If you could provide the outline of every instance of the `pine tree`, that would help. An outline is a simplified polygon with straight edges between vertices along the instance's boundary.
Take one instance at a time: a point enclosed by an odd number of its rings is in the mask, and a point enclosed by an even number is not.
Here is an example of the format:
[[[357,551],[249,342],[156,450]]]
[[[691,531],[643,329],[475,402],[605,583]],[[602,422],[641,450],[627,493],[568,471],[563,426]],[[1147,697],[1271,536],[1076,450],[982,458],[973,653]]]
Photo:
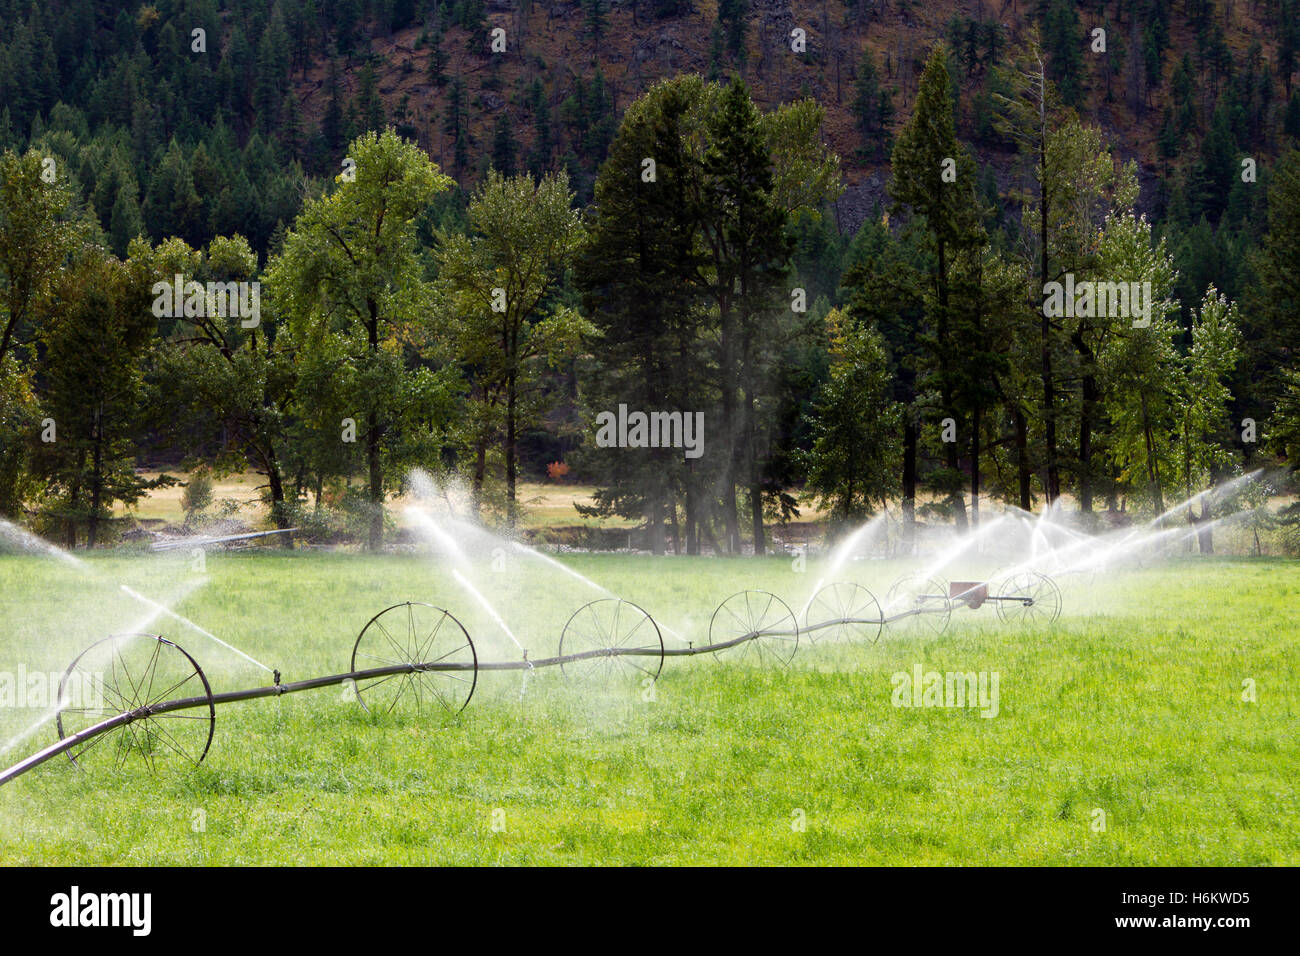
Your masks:
[[[718,21],[723,27],[725,37],[726,47],[736,62],[743,65],[746,59],[746,21],[749,10],[749,0],[719,0],[717,16]]]
[[[765,423],[759,419],[764,364],[771,354],[762,344],[773,340],[775,313],[773,306],[789,267],[794,243],[786,231],[788,214],[775,199],[771,155],[756,108],[743,81],[735,78],[722,92],[706,126],[709,145],[704,158],[703,204],[706,241],[713,258],[711,291],[720,312],[720,380],[724,434],[733,442],[722,486],[724,517],[731,553],[740,553],[740,539],[735,490],[743,481],[749,498],[755,555],[765,553],[763,482],[760,446]]]
[[[454,165],[458,173],[463,172],[468,161],[470,141],[464,87],[461,79],[458,75],[451,80],[448,91],[447,104],[443,119],[443,132],[454,139]]]
[[[897,451],[893,442],[903,411],[890,397],[891,383],[884,341],[878,330],[850,320],[836,308],[826,317],[831,359],[829,379],[822,387],[808,421],[813,446],[802,458],[806,468],[808,493],[822,508],[828,509],[833,527],[840,531],[857,525],[881,508],[897,487]]]
[[[358,83],[358,91],[353,104],[360,122],[361,132],[380,132],[386,127],[385,109],[378,92],[377,78],[371,65],[367,63],[361,71]]]
[[[919,395],[918,372],[922,362],[923,341],[927,335],[924,288],[926,255],[918,229],[906,231],[900,239],[893,236],[884,220],[872,219],[865,221],[846,254],[845,271],[842,283],[848,315],[859,325],[879,330],[885,341],[893,386],[890,398],[901,406],[898,430],[900,448],[899,481],[902,497],[904,551],[910,553],[915,541],[915,504],[918,476],[918,423],[916,409]]]
[[[440,25],[433,35],[430,44],[431,48],[427,71],[428,80],[439,88],[447,83],[446,69],[449,62],[449,56],[443,48],[444,32]]]
[[[512,131],[513,124],[509,114],[503,111],[497,118],[494,125],[494,133],[492,151],[492,166],[505,177],[514,176],[515,170],[517,147]]]
[[[290,159],[302,160],[306,151],[307,141],[304,133],[302,115],[296,93],[291,89],[285,93],[280,109],[280,141]]]
[[[587,311],[600,334],[591,342],[598,369],[585,389],[586,404],[594,411],[611,409],[624,402],[632,408],[702,410],[713,406],[710,356],[699,346],[707,333],[708,318],[698,288],[688,280],[701,265],[690,189],[698,170],[686,144],[686,118],[699,91],[696,81],[681,79],[658,84],[629,107],[595,183],[596,214],[574,268]],[[648,522],[651,551],[663,553],[665,517],[676,512],[675,498],[684,498],[686,551],[698,555],[704,497],[717,470],[722,444],[708,443],[699,459],[685,459],[680,449],[649,448],[610,454],[608,450],[594,448],[583,464],[598,478],[595,513],[619,515]],[[655,178],[648,182],[642,175],[642,160],[649,155],[655,158]]]
[[[326,109],[321,124],[321,133],[326,145],[333,152],[340,150],[346,141],[346,127],[342,104],[341,84],[336,61],[331,60],[327,81],[327,91],[328,99]]]
[[[1053,211],[1062,198],[1058,193],[1058,178],[1050,161],[1049,140],[1057,107],[1042,57],[1036,43],[1032,42],[1025,58],[1003,72],[1009,95],[996,94],[994,98],[999,108],[997,128],[1016,144],[1035,172],[1037,195],[1029,197],[1030,215],[1025,218],[1026,244],[1032,265],[1029,270],[1041,302],[1048,282],[1052,281],[1050,236]],[[1061,489],[1058,425],[1058,387],[1055,356],[1058,349],[1059,332],[1044,308],[1038,309],[1041,398],[1040,406],[1043,423],[1043,489],[1049,505],[1060,497]],[[1028,434],[1026,425],[1027,409],[1017,406],[1017,452],[1022,461],[1029,456],[1023,444]],[[1020,507],[1029,510],[1028,483],[1022,480]]]
[[[875,64],[874,57],[869,49],[865,49],[859,64],[855,85],[855,97],[850,107],[860,132],[870,145],[864,145],[859,151],[865,156],[878,156],[888,152],[890,145],[890,138],[887,127],[893,116],[892,95],[880,86],[879,77]]]
[[[606,8],[606,0],[582,0],[583,18],[583,28],[592,45],[593,57],[607,32],[609,23]]]
[[[1051,78],[1055,84],[1062,102],[1071,106],[1077,106],[1082,102],[1083,90],[1082,38],[1075,5],[1066,0],[1052,0],[1045,15],[1043,24],[1044,44],[1051,69]]]
[[[549,170],[553,145],[552,138],[550,111],[542,82],[538,79],[534,81],[530,93],[534,122],[534,138],[529,160],[529,167],[534,176],[538,178]]]
[[[112,250],[119,256],[125,256],[131,240],[144,234],[144,224],[136,194],[134,182],[122,181],[111,210],[108,233]]]
[[[191,167],[181,147],[174,139],[168,147],[159,166],[150,178],[143,207],[144,219],[152,238],[159,240],[168,235],[176,235],[192,243],[198,241],[204,228],[202,220],[202,202],[195,188]]]
[[[460,25],[467,31],[466,51],[470,56],[485,57],[490,53],[489,40],[490,25],[486,17],[484,0],[463,0],[459,7],[460,11]]]
[[[1134,328],[1131,316],[1114,316],[1098,358],[1102,381],[1103,407],[1112,426],[1110,452],[1125,487],[1156,516],[1165,512],[1165,492],[1177,472],[1175,453],[1179,425],[1180,359],[1174,341],[1181,329],[1169,316],[1177,309],[1172,300],[1173,264],[1164,241],[1154,242],[1149,222],[1129,212],[1109,216],[1101,236],[1099,273],[1133,282],[1150,282],[1149,325]]]
[[[1300,246],[1300,147],[1293,147],[1277,162],[1268,191],[1267,232],[1250,261],[1255,278],[1247,284],[1249,306],[1245,311],[1246,333],[1246,358],[1253,395],[1245,409],[1246,413],[1260,420],[1265,420],[1283,390],[1283,376],[1300,374],[1300,259],[1295,252]]]
[[[84,526],[86,547],[95,547],[117,501],[133,505],[146,491],[172,483],[169,477],[147,480],[135,473],[137,428],[144,383],[141,360],[158,322],[149,309],[151,275],[138,260],[123,264],[95,246],[86,246],[60,276],[42,324],[41,338],[45,359],[45,409],[59,424],[59,441],[42,445],[35,463],[52,491],[44,513],[65,526],[68,544],[75,547]]]
[[[939,395],[944,416],[959,418],[958,396],[960,373],[957,358],[970,343],[961,331],[973,318],[969,293],[954,297],[954,269],[957,257],[968,254],[981,243],[980,211],[975,196],[975,167],[972,159],[957,139],[946,54],[942,46],[936,44],[921,80],[913,115],[900,134],[892,155],[893,176],[889,188],[897,212],[909,207],[914,216],[923,216],[936,261],[932,274],[933,304],[930,310],[934,335],[929,363],[933,385]],[[938,487],[947,492],[960,527],[966,520],[956,442],[944,442],[947,474],[935,476]]]
[[[1239,358],[1239,319],[1236,307],[1210,285],[1192,327],[1192,344],[1186,355],[1177,397],[1180,416],[1177,431],[1177,467],[1185,497],[1189,524],[1197,527],[1201,554],[1213,553],[1212,527],[1207,523],[1211,517],[1209,497],[1202,499],[1200,515],[1196,515],[1192,500],[1194,493],[1217,482],[1230,472],[1236,456],[1232,448],[1228,411],[1232,396],[1225,382]]]

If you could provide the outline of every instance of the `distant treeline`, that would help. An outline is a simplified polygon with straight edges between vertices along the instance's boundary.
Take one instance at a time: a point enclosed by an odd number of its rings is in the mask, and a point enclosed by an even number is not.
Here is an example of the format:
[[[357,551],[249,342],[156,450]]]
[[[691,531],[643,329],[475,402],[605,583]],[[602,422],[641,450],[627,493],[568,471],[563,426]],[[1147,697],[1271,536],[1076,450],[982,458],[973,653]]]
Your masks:
[[[1273,68],[1254,49],[1242,65],[1212,43],[1216,18],[1204,20],[1207,56],[1178,64],[1160,135],[1173,161],[1156,187],[1156,221],[1138,212],[1139,173],[1073,105],[1081,101],[1061,37],[1084,36],[1057,3],[1044,5],[1042,52],[1032,36],[1013,49],[996,29],[957,21],[926,62],[905,124],[892,126],[893,97],[869,55],[858,65],[854,105],[865,154],[890,157],[888,198],[852,237],[840,234],[830,211],[841,190],[840,159],[822,144],[823,107],[807,99],[764,111],[744,83],[683,76],[656,84],[615,118],[598,71],[527,149],[506,135],[474,153],[459,112],[448,113],[454,172],[484,170],[468,190],[440,170],[398,116],[387,116],[370,70],[351,105],[332,93],[321,125],[305,135],[291,78],[322,56],[343,60],[365,49],[364,29],[432,22],[429,44],[483,7],[286,3],[148,5],[111,14],[101,4],[9,5],[0,57],[7,98],[0,133],[10,147],[0,164],[0,509],[72,544],[102,542],[113,508],[173,479],[142,479],[139,466],[160,461],[262,473],[273,523],[381,544],[385,500],[412,466],[464,475],[480,508],[517,520],[517,483],[557,463],[599,488],[594,512],[644,519],[654,549],[766,550],[769,528],[814,499],[847,525],[900,498],[909,530],[919,502],[961,525],[976,520],[988,495],[1029,507],[1072,494],[1081,510],[1157,510],[1250,466],[1297,460],[1300,447],[1300,154],[1295,147],[1285,43]],[[698,455],[662,442],[599,447],[595,422],[618,408],[704,417]],[[191,21],[220,41],[220,59],[188,56]],[[972,146],[1005,153],[1014,182],[1001,186]],[[745,54],[723,42],[717,58],[731,73]],[[1133,282],[1143,302],[1115,298]],[[1152,44],[1163,52],[1157,1]],[[549,107],[535,91],[534,120]],[[1140,11],[1119,3],[1125,24]]]

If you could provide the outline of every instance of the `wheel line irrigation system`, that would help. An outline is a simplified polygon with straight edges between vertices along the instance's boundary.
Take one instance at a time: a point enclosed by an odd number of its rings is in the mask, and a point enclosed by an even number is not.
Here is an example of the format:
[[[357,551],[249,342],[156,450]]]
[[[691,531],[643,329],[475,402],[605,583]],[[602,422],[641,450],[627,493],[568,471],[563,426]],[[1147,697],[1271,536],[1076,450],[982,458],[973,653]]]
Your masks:
[[[283,683],[277,670],[272,685],[215,693],[198,662],[180,646],[157,634],[118,634],[91,645],[71,663],[60,681],[56,723],[60,739],[0,773],[0,786],[63,753],[82,768],[98,763],[124,764],[129,754],[140,754],[152,771],[161,757],[198,765],[206,756],[214,734],[217,705],[349,684],[361,706],[370,712],[392,713],[396,709],[459,714],[471,700],[481,671],[527,671],[557,665],[566,676],[582,683],[626,674],[656,681],[666,658],[735,652],[789,665],[802,634],[809,638],[835,627],[840,635],[877,640],[886,625],[917,618],[937,633],[946,629],[954,605],[975,609],[992,602],[1003,621],[1055,622],[1061,611],[1061,591],[1048,576],[1031,570],[1013,574],[991,593],[989,583],[901,577],[890,589],[884,607],[867,588],[852,582],[834,582],[819,589],[804,609],[804,626],[781,598],[767,591],[741,590],[720,604],[711,618],[708,644],[665,648],[659,625],[639,606],[615,596],[583,604],[565,623],[556,656],[534,659],[480,661],[469,632],[448,610],[421,602],[396,603],[372,617],[356,638],[348,672]],[[92,706],[84,706],[77,692],[89,688],[93,693]]]

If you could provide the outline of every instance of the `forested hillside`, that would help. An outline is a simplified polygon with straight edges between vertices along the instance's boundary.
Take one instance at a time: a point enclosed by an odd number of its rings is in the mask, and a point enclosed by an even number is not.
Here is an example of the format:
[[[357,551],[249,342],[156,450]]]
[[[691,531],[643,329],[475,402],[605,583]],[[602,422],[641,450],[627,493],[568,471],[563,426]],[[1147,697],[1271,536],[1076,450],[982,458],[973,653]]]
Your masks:
[[[321,540],[384,540],[384,501],[413,466],[463,476],[480,508],[515,523],[519,479],[565,473],[598,485],[596,511],[643,519],[649,547],[764,551],[771,524],[814,502],[845,525],[892,501],[965,525],[990,494],[1028,509],[1067,497],[1082,514],[1152,512],[1251,468],[1295,464],[1300,437],[1300,151],[1300,0],[1114,0],[1110,2],[605,2],[279,0],[111,5],[0,2],[0,267],[4,296],[0,350],[0,511],[77,545],[121,531],[113,511],[173,479],[143,477],[143,468],[253,470],[265,476],[269,522],[310,527]],[[599,414],[622,407],[703,415],[708,443],[698,460],[664,447],[602,448]],[[1122,315],[1094,306],[1092,286],[1126,294]]]

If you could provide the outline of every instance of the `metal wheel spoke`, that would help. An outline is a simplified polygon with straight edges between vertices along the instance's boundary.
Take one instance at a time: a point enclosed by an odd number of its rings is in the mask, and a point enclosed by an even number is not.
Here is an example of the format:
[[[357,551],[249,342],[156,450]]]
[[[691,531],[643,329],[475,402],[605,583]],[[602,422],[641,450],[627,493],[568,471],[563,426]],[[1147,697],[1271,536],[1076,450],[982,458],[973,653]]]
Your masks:
[[[414,669],[380,676],[357,687],[357,699],[366,710],[378,714],[400,714],[406,712],[420,718],[436,711],[435,702],[454,714],[467,705],[477,683],[477,660],[473,644],[463,626],[446,610],[418,602],[406,602],[389,607],[370,620],[357,637],[351,661],[352,672],[359,670],[358,664],[370,661],[392,667],[408,664]],[[445,662],[467,665],[464,674],[429,668]],[[399,629],[403,632],[405,645],[395,637]],[[398,660],[389,659],[389,651],[397,653]]]
[[[97,706],[61,706],[55,715],[58,734],[63,739],[102,723],[109,716],[122,715],[177,699],[173,694],[198,679],[202,691],[187,690],[196,708],[206,704],[206,713],[167,713],[142,716],[101,731],[66,752],[72,762],[86,770],[96,763],[124,769],[135,752],[149,771],[176,764],[173,754],[184,764],[197,764],[206,755],[215,722],[215,709],[207,679],[192,657],[172,642],[155,635],[123,635],[102,640],[84,651],[67,669],[61,683],[60,700],[67,700],[74,679],[97,689],[105,703]],[[109,674],[93,681],[87,671],[104,645],[110,650]],[[187,723],[162,724],[163,718]],[[112,739],[108,747],[102,741]]]

